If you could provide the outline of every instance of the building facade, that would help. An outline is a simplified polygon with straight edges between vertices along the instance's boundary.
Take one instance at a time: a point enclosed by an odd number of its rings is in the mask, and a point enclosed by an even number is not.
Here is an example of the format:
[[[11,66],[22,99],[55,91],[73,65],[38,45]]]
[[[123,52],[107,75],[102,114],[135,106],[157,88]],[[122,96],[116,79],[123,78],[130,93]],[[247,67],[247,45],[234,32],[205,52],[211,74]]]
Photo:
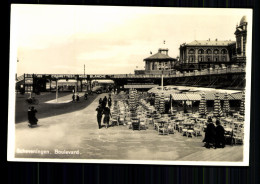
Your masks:
[[[166,48],[160,48],[157,53],[151,56],[144,59],[145,65],[145,70],[135,70],[135,74],[162,74],[162,72],[165,74],[169,74],[174,72],[174,66],[177,59],[173,58],[168,55],[168,49]]]
[[[181,71],[188,71],[199,70],[208,68],[229,67],[233,65],[245,65],[246,61],[246,45],[247,23],[245,15],[240,21],[240,25],[236,27],[235,35],[236,37],[236,41],[226,40],[222,41],[216,40],[218,39],[212,40],[204,40],[200,41],[196,40],[192,42],[187,44],[185,43],[180,46],[180,61],[176,64],[174,68]]]

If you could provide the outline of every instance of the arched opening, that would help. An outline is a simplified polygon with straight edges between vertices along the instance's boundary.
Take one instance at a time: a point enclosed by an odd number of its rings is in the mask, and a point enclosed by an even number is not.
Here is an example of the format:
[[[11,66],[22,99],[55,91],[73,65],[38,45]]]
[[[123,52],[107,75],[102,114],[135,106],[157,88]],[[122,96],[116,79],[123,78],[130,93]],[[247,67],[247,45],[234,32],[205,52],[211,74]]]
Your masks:
[[[190,49],[188,53],[191,54],[195,54],[195,50],[194,49]]]
[[[204,54],[204,50],[203,49],[199,49],[198,52],[198,54]]]
[[[206,52],[208,54],[212,54],[212,51],[209,49],[207,49]]]
[[[214,49],[214,54],[219,54],[219,50],[218,49]]]

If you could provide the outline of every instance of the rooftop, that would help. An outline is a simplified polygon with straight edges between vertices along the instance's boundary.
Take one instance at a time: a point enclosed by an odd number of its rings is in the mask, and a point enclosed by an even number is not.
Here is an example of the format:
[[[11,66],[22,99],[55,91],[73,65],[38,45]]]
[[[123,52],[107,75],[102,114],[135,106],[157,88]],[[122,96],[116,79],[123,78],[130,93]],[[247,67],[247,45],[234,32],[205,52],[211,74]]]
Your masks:
[[[205,46],[227,46],[231,44],[235,43],[235,41],[228,40],[222,41],[218,41],[217,39],[215,40],[195,40],[192,42],[184,45],[189,46],[196,46],[200,45]]]
[[[167,60],[165,59],[170,60],[174,60],[174,58],[170,57],[169,56],[158,52],[158,53],[155,54],[149,57],[144,59],[145,60]]]

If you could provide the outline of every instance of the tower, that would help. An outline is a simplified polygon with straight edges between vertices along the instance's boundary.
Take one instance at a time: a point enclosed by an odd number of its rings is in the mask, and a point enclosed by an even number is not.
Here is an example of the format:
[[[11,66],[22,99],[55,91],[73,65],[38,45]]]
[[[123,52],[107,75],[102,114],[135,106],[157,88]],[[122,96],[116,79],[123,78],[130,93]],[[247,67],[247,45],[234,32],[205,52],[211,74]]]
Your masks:
[[[246,48],[247,32],[247,26],[248,22],[247,21],[246,16],[243,16],[240,21],[240,23],[236,28],[236,30],[234,34],[236,35],[236,53],[239,58],[239,56],[241,57],[245,57],[246,55]]]

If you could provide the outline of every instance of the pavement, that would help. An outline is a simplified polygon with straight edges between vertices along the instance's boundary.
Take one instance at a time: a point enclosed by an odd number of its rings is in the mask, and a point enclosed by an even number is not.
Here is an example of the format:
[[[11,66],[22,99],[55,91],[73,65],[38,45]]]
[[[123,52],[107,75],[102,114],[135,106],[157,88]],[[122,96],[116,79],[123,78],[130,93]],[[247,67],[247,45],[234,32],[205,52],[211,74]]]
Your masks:
[[[96,119],[96,109],[99,98],[103,98],[106,94],[96,95],[94,100],[86,107],[76,111],[49,117],[39,119],[38,126],[34,128],[29,128],[27,122],[22,122],[15,125],[15,158],[43,158],[74,159],[129,160],[147,160],[170,161],[229,161],[234,162],[243,161],[243,145],[229,146],[228,144],[225,148],[213,149],[207,149],[203,147],[204,143],[202,144],[203,136],[190,138],[182,136],[178,131],[174,134],[164,135],[159,135],[150,124],[147,130],[134,131],[123,125],[110,127],[108,129],[104,128],[98,129],[98,125]]]

